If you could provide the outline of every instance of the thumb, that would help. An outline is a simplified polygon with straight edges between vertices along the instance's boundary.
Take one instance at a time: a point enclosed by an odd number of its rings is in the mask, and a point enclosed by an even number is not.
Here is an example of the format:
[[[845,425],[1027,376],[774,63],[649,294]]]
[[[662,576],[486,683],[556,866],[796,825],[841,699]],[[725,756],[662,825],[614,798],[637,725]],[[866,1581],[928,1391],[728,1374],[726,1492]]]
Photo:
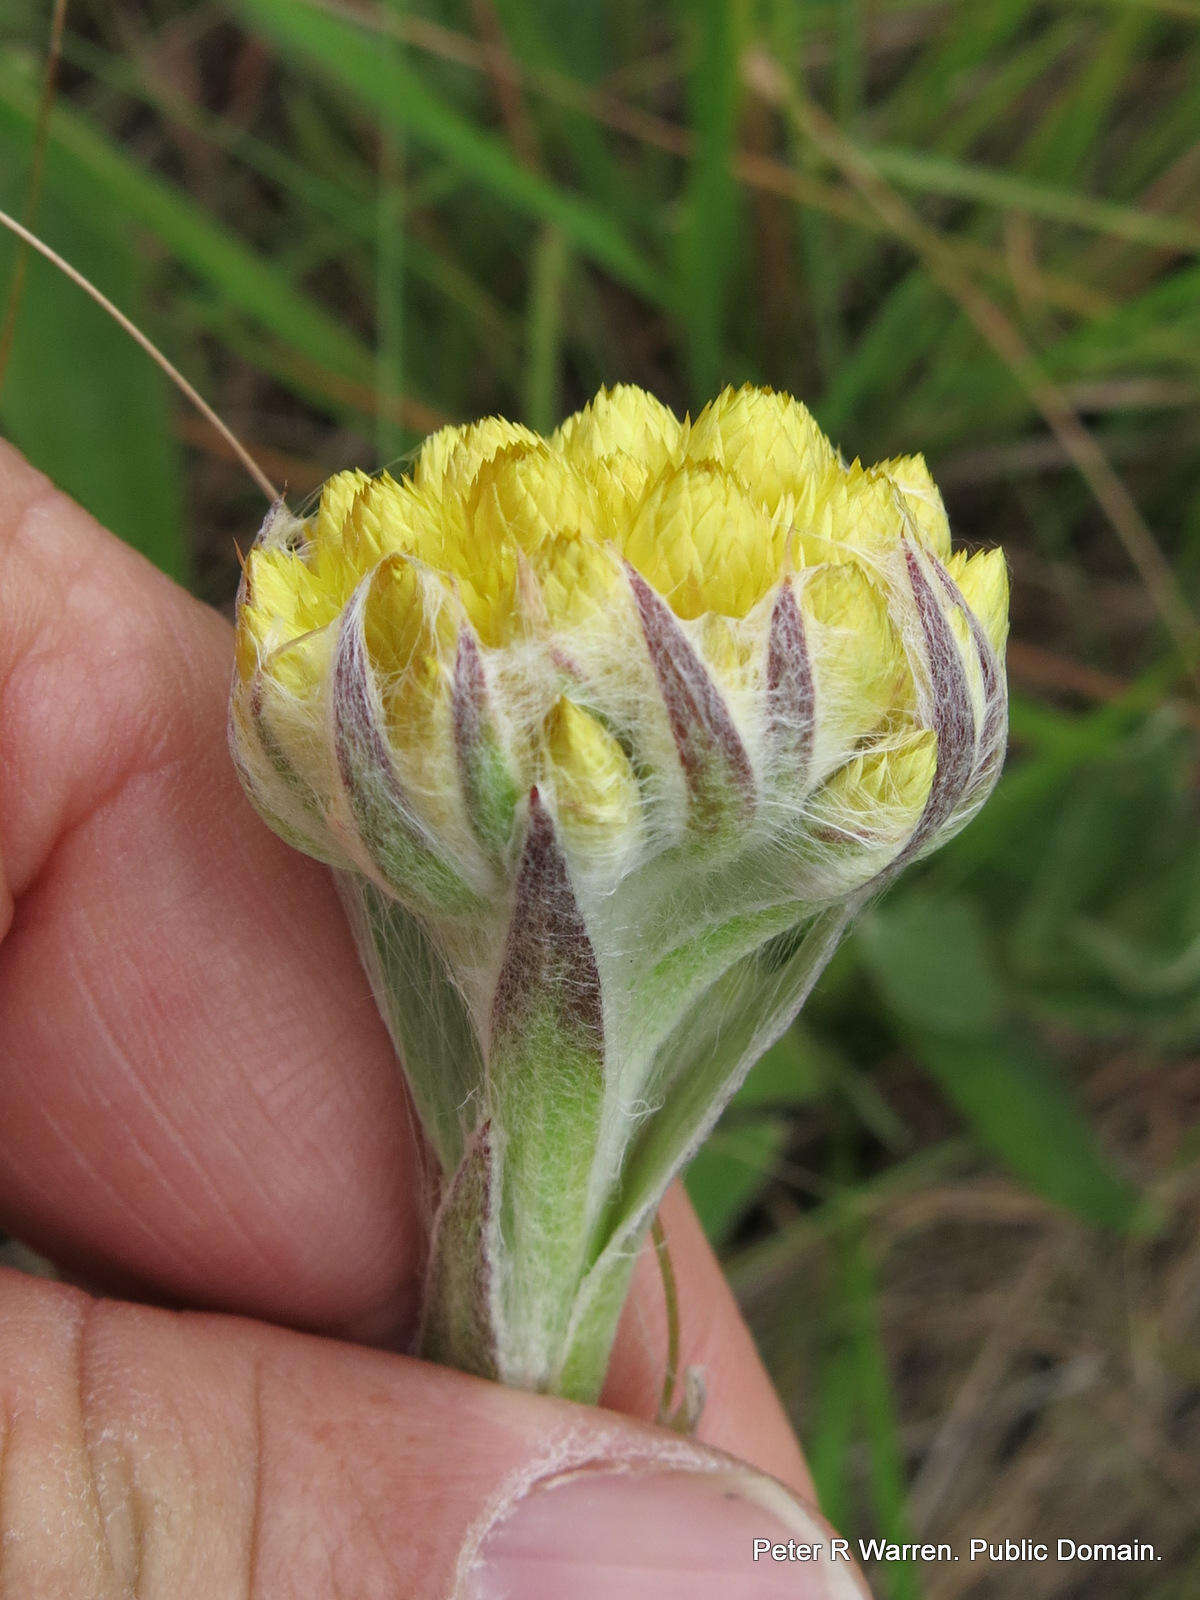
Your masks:
[[[611,1413],[513,1392],[424,1363],[227,1317],[174,1313],[90,1299],[76,1290],[0,1272],[0,1574],[5,1594],[102,1600],[135,1593],[144,1600],[289,1600],[318,1595],[443,1600],[643,1600],[789,1596],[789,1600],[860,1600],[866,1592],[849,1560],[832,1560],[827,1526],[776,1482],[721,1454]],[[814,1547],[809,1561],[779,1560],[755,1540]]]

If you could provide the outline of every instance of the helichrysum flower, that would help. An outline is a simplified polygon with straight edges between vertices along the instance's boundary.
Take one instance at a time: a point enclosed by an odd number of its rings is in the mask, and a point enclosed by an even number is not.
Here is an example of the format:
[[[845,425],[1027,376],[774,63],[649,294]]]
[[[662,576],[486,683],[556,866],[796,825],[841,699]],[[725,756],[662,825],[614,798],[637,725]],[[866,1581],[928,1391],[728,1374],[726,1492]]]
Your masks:
[[[251,799],[282,836],[338,869],[378,1000],[404,1064],[437,1170],[424,1339],[428,1353],[515,1384],[589,1397],[598,1391],[633,1257],[662,1195],[759,1053],[788,1025],[856,910],[900,868],[961,827],[993,787],[1004,751],[1007,579],[1001,552],[953,553],[944,506],[921,457],[848,466],[795,399],[762,389],[727,390],[688,423],[636,387],[602,392],[547,439],[498,418],[433,434],[404,478],[344,471],[327,482],[311,518],[273,511],[244,567],[231,717],[232,749]]]

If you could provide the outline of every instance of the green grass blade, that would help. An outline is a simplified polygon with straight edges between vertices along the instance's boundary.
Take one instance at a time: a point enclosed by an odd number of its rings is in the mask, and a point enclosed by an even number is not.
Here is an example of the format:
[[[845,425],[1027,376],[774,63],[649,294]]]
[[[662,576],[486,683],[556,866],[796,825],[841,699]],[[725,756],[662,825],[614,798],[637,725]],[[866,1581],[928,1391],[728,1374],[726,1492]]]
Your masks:
[[[319,235],[327,221],[341,234],[327,248],[331,257],[343,252],[348,238],[374,246],[379,234],[376,195],[365,168],[338,162],[336,180],[318,173],[289,155],[282,147],[266,142],[191,103],[155,79],[148,79],[130,64],[79,38],[67,37],[63,57],[177,126],[197,134],[249,172],[257,173],[288,196],[295,206],[305,234]],[[476,324],[481,345],[507,377],[516,364],[518,352],[516,327],[504,307],[452,256],[405,231],[404,245],[405,271]],[[461,183],[459,178],[444,171],[421,175],[420,179],[392,194],[397,226],[406,225],[413,208],[438,204]]]
[[[821,1510],[834,1528],[844,1533],[851,1527],[852,1503],[847,1469],[857,1429],[859,1396],[857,1355],[842,1335],[841,1325],[836,1322],[830,1331],[834,1336],[819,1362],[815,1376],[814,1420],[804,1442]]]
[[[47,261],[29,259],[0,406],[3,428],[28,457],[111,529],[179,581],[189,576],[183,522],[181,451],[172,427],[174,396],[164,375],[107,314]],[[38,231],[136,321],[141,318],[145,273],[117,216],[94,207],[69,168],[52,156],[46,167]],[[0,243],[0,284],[7,288],[16,256],[15,242],[6,235]],[[9,174],[23,173],[26,165],[0,128],[0,145]],[[19,209],[19,183],[11,180],[3,185],[5,207]]]
[[[524,413],[526,423],[537,431],[547,435],[560,421],[559,376],[564,330],[564,294],[570,267],[570,250],[560,230],[548,224],[540,234],[534,254],[526,322],[526,347]]]
[[[1149,33],[1161,25],[1148,15],[1129,8],[1100,30],[1092,48],[1081,60],[1080,68],[1068,82],[1066,89],[1031,134],[1019,159],[1026,170],[1060,182],[1085,182],[1096,162],[1100,138],[1107,126],[1114,102],[1127,86],[1131,62],[1137,60]]]
[[[688,1166],[685,1182],[689,1198],[710,1241],[718,1247],[724,1243],[767,1183],[789,1136],[786,1123],[780,1118],[769,1118],[714,1131]]]
[[[692,401],[698,408],[719,389],[726,376],[723,369],[725,327],[738,260],[738,188],[732,169],[740,94],[740,66],[743,29],[743,0],[688,0],[681,6],[681,17],[697,26],[696,58],[689,80],[689,114],[697,149],[686,192],[684,225],[680,242],[680,304],[687,334],[687,361]]]
[[[300,0],[234,0],[236,12],[327,81],[353,95],[387,125],[433,147],[515,209],[558,225],[580,252],[656,304],[664,300],[664,279],[623,235],[610,216],[520,164],[498,138],[475,127],[435,93],[408,63],[391,60],[375,38],[351,23]]]
[[[51,144],[74,168],[80,182],[91,187],[93,206],[98,200],[126,225],[141,224],[161,239],[171,254],[221,297],[231,302],[247,317],[288,344],[313,363],[353,380],[371,382],[374,368],[370,350],[307,297],[296,291],[276,268],[205,213],[187,195],[133,163],[85,118],[60,106],[51,125]],[[26,136],[35,112],[35,95],[30,82],[0,59],[0,138],[19,142]]]
[[[979,915],[970,901],[911,890],[870,913],[859,926],[858,941],[867,965],[898,1020],[902,1037],[983,1143],[1037,1192],[1095,1225],[1125,1229],[1134,1221],[1139,1199],[1132,1186],[1110,1168],[1082,1112],[1057,1069],[1026,1031],[1010,1020]]]
[[[380,465],[392,464],[410,443],[396,422],[395,407],[405,388],[405,281],[407,253],[404,181],[405,140],[402,133],[387,125],[379,129],[375,256],[376,366],[378,391],[383,401],[376,422],[376,449]],[[398,38],[383,41],[383,53],[403,71],[402,44]],[[389,0],[393,14],[401,16],[405,0]]]
[[[630,173],[600,124],[586,111],[533,93],[554,76],[584,88],[600,82],[611,65],[613,20],[604,7],[579,5],[572,0],[530,7],[528,0],[492,0],[506,39],[523,72],[530,115],[535,118],[544,155],[556,157],[578,176],[578,187],[626,229],[650,229],[656,212],[656,197],[651,184],[630,181]],[[637,32],[630,28],[630,43],[636,47]]]
[[[904,1456],[890,1374],[880,1332],[878,1299],[861,1227],[851,1224],[839,1234],[842,1286],[846,1309],[853,1380],[868,1450],[870,1488],[876,1523],[883,1539],[899,1544],[913,1542],[906,1509],[907,1491]],[[918,1566],[908,1561],[882,1562],[879,1574],[888,1600],[919,1600],[922,1590]]]
[[[953,1039],[927,1033],[915,1045],[921,1062],[982,1141],[1034,1191],[1095,1226],[1123,1232],[1137,1225],[1143,1212],[1137,1191],[1109,1167],[1076,1101],[1055,1066],[1031,1040],[1015,1031],[994,1039]]]
[[[686,1181],[689,1196],[712,1243],[723,1243],[770,1178],[788,1138],[788,1126],[783,1114],[801,1104],[810,1103],[822,1093],[827,1067],[818,1044],[799,1025],[790,1030],[759,1059],[728,1108],[720,1124],[689,1165]]]
[[[1007,170],[995,169],[920,151],[874,146],[865,151],[883,175],[902,188],[982,203],[1072,225],[1150,247],[1193,254],[1200,251],[1200,227],[1187,218],[1162,215],[1091,197],[1080,191],[1037,181]]]

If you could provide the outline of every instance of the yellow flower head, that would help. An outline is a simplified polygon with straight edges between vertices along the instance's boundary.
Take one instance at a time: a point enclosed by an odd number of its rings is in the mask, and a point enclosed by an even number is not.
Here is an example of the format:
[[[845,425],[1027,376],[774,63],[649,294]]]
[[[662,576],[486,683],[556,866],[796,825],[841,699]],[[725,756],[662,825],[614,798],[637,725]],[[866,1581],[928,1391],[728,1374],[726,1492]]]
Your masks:
[[[1002,555],[953,555],[944,505],[921,456],[847,466],[799,401],[767,389],[727,389],[690,421],[634,386],[603,391],[546,439],[499,417],[441,430],[426,441],[404,478],[347,471],[330,478],[307,522],[276,516],[247,560],[238,621],[238,681],[246,704],[236,721],[263,745],[242,753],[262,805],[284,774],[330,853],[365,859],[337,745],[339,698],[355,683],[416,837],[433,851],[454,854],[465,880],[479,882],[505,844],[505,808],[540,781],[582,858],[631,830],[650,852],[690,833],[712,844],[757,817],[786,832],[839,808],[851,836],[877,799],[891,838],[915,831],[925,812],[942,828],[978,798],[994,765],[1008,592]],[[954,756],[937,716],[948,692],[960,697],[971,748]],[[920,781],[932,737],[934,766],[958,765],[957,800]],[[898,766],[897,750],[923,752]]]

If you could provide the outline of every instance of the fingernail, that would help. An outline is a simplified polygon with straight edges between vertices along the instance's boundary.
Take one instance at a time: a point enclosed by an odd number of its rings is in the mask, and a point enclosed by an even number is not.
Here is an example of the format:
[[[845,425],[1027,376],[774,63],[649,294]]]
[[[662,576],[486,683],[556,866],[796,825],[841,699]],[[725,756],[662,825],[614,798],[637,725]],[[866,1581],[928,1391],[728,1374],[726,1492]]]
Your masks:
[[[839,1550],[829,1527],[772,1481],[747,1471],[613,1471],[581,1470],[538,1484],[488,1531],[466,1576],[460,1600],[624,1600],[814,1600],[869,1600],[847,1548]]]

